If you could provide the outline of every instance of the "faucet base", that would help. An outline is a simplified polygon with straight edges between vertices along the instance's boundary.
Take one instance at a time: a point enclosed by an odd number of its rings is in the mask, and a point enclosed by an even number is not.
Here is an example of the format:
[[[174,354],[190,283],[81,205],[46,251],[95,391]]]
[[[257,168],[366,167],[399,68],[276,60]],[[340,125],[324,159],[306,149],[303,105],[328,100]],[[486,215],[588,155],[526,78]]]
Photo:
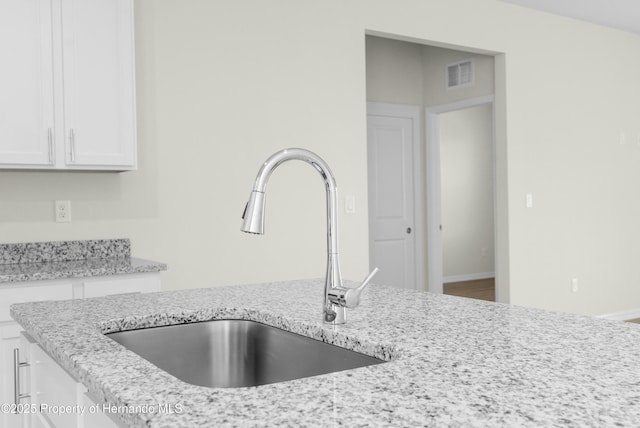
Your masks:
[[[329,307],[325,307],[323,311],[323,323],[325,324],[338,325],[346,323],[346,308],[334,304],[330,304]]]

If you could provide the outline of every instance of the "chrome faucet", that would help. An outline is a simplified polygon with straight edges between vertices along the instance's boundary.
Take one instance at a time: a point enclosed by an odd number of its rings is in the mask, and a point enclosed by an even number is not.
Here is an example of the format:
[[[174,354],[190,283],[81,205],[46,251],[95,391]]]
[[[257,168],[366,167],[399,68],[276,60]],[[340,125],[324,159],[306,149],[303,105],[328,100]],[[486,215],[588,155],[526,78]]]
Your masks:
[[[343,285],[338,259],[337,206],[337,186],[333,175],[327,163],[313,152],[298,148],[288,148],[275,153],[266,160],[259,171],[248,202],[242,215],[243,223],[241,229],[245,233],[264,234],[264,213],[266,184],[272,172],[281,164],[290,160],[301,160],[310,164],[321,174],[325,183],[327,199],[327,249],[328,255],[326,276],[324,290],[323,313],[323,322],[333,324],[343,324],[346,320],[346,308],[355,308],[359,303],[361,293],[379,269],[375,268],[357,288],[350,288]]]

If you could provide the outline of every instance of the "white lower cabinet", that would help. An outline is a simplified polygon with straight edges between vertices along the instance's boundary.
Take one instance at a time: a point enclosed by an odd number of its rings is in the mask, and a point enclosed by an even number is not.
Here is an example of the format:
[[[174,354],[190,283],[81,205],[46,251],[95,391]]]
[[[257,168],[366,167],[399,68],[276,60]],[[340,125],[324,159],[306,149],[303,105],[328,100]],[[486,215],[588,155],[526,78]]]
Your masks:
[[[17,325],[4,325],[0,327],[0,350],[2,350],[0,357],[0,370],[8,376],[3,376],[0,405],[4,406],[0,415],[0,426],[9,428],[18,427],[28,427],[27,420],[28,415],[17,411],[14,394],[16,385],[14,383],[14,350],[18,349],[18,357],[21,361],[25,361],[28,351],[21,343],[21,337],[20,335],[21,327]],[[19,391],[25,391],[29,389],[29,384],[28,372],[24,368],[20,368]]]
[[[9,312],[11,305],[15,303],[50,300],[67,300],[73,298],[73,289],[71,281],[40,281],[38,282],[32,282],[18,283],[14,286],[0,288],[0,323],[13,322]]]
[[[9,312],[10,305],[19,302],[43,300],[63,300],[73,298],[71,282],[55,281],[45,281],[49,284],[42,282],[26,283],[10,287],[3,287],[0,291],[0,405],[9,405],[8,412],[3,409],[0,413],[0,428],[30,427],[24,423],[26,415],[14,413],[17,409],[15,397],[15,380],[14,361],[15,349],[18,349],[18,356],[23,362],[27,351],[21,346],[20,337],[21,327],[11,319]],[[25,382],[26,377],[22,376],[20,387],[21,391],[30,390]],[[19,369],[19,375],[27,373],[27,369],[23,367]],[[26,403],[29,399],[22,399],[19,403]]]
[[[47,300],[63,300],[104,296],[118,294],[160,291],[160,272],[60,280],[25,282],[0,288],[0,405],[4,405],[0,412],[0,428],[34,428],[38,427],[55,428],[87,428],[118,427],[117,422],[101,412],[89,415],[65,414],[56,414],[40,412],[18,413],[10,411],[22,409],[28,411],[35,408],[29,404],[52,406],[60,404],[69,405],[80,405],[90,399],[86,394],[86,389],[73,378],[35,343],[29,341],[27,335],[21,335],[22,328],[11,319],[9,312],[10,305],[14,303]],[[19,383],[17,392],[29,395],[16,401],[16,363],[28,363],[18,366],[17,370]],[[18,361],[14,361],[14,355],[18,355]]]
[[[160,291],[160,278],[159,274],[147,274],[143,275],[126,275],[110,277],[106,277],[88,278],[82,281],[82,296],[75,295],[76,298],[81,297],[87,298],[130,293],[144,293]]]
[[[36,410],[25,415],[24,427],[69,428],[122,428],[121,424],[103,412],[101,406],[92,399],[84,385],[78,382],[45,351],[26,334],[22,333],[23,342],[28,343],[29,383],[30,389],[31,409]]]
[[[34,415],[46,421],[51,427],[79,427],[80,412],[72,410],[68,412],[59,409],[75,409],[79,407],[78,399],[77,382],[39,346],[35,343],[30,350],[31,402],[38,410]]]

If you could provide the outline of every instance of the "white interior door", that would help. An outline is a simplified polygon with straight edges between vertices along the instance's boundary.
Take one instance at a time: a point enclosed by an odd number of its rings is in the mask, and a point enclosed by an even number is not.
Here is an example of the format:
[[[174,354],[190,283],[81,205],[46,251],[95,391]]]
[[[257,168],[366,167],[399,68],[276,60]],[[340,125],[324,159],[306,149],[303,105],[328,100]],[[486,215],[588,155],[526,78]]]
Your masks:
[[[374,114],[370,108],[368,116],[368,150],[369,196],[370,260],[371,267],[379,267],[380,271],[376,278],[377,283],[404,288],[416,288],[414,201],[414,138],[417,138],[415,118],[385,115],[379,111]]]

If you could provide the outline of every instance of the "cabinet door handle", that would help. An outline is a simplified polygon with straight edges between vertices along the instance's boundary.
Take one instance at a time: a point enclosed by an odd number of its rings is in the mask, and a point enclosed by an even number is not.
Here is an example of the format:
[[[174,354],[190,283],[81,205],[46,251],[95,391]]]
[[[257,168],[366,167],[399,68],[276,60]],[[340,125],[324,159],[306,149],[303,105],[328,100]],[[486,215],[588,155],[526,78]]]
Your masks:
[[[48,147],[49,163],[53,163],[53,135],[52,128],[48,128]]]
[[[30,394],[20,393],[20,368],[26,367],[30,365],[28,362],[20,362],[19,348],[14,348],[13,354],[14,360],[14,401],[16,406],[19,406],[21,399],[30,397]]]
[[[70,144],[70,154],[71,162],[75,162],[75,132],[73,128],[70,128],[69,134]]]

